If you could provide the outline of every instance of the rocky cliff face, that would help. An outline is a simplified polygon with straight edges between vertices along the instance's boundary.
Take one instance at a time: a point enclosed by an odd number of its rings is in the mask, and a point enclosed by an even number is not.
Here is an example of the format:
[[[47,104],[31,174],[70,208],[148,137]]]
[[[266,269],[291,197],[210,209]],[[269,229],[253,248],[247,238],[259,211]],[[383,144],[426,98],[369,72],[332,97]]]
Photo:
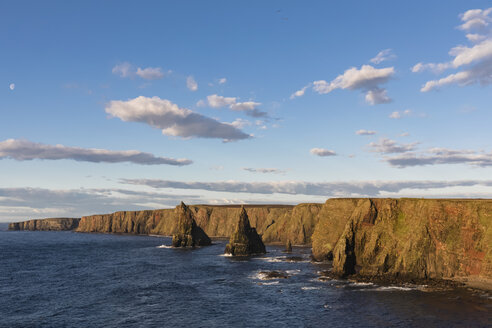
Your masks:
[[[37,230],[42,231],[66,231],[73,230],[77,228],[79,224],[80,218],[48,218],[46,219],[38,219],[21,222],[10,223],[8,229],[11,230],[29,230],[33,231]]]
[[[201,228],[197,226],[192,213],[188,207],[182,201],[179,206],[177,206],[175,210],[175,214],[177,218],[177,231],[172,237],[172,247],[184,247],[207,246],[211,245],[211,240]]]
[[[294,244],[310,244],[312,234],[318,219],[316,214],[323,204],[302,204],[297,206],[269,205],[248,205],[244,206],[252,226],[256,226],[257,232],[263,235],[263,241],[270,243],[285,243],[288,239]],[[151,211],[132,211],[118,212],[111,214],[87,216],[82,218],[77,231],[84,232],[119,233],[144,234],[171,235],[177,233],[177,219],[174,209],[164,209]],[[188,205],[198,226],[202,228],[208,236],[217,237],[230,237],[233,233],[241,207],[237,206],[222,206]]]
[[[242,207],[239,216],[238,221],[234,232],[230,238],[230,242],[226,246],[225,250],[225,254],[230,254],[234,256],[247,256],[257,254],[262,254],[266,253],[265,246],[257,232],[256,229],[251,227],[246,210]]]
[[[313,256],[319,260],[328,259],[333,260],[334,271],[342,276],[356,273],[361,276],[381,276],[403,278],[433,278],[437,279],[448,278],[475,277],[483,279],[492,279],[492,200],[449,200],[417,199],[330,199],[323,205],[319,215],[320,219],[312,238]]]

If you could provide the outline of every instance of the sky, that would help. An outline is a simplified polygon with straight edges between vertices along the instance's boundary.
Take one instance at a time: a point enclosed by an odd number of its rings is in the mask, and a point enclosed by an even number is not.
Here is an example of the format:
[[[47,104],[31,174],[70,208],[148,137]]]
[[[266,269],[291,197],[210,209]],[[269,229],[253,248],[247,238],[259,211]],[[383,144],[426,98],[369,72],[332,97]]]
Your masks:
[[[323,202],[332,197],[492,198],[492,2],[486,1],[325,1],[29,1],[1,1],[0,7],[0,222],[49,217],[71,217],[116,211],[175,207],[180,201],[192,204],[249,204]]]

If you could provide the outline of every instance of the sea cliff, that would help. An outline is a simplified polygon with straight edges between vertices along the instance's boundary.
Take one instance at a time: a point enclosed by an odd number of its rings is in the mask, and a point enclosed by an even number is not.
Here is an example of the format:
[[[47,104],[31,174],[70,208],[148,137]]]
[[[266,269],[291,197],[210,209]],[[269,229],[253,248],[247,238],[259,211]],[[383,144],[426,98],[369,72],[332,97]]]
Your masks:
[[[450,279],[479,284],[486,284],[490,290],[492,279],[492,200],[396,199],[330,199],[323,205],[313,237],[312,249],[313,257],[319,260],[333,260],[333,272],[342,276],[355,275],[361,277],[383,278],[403,280],[414,279]]]
[[[11,230],[20,230],[43,231],[68,231],[73,230],[77,228],[79,224],[80,218],[47,218],[45,219],[36,219],[20,222],[10,223],[8,229]]]
[[[375,280],[382,279],[405,281],[416,279],[449,279],[461,281],[481,288],[492,289],[492,200],[400,199],[329,199],[323,204],[300,204],[296,206],[272,205],[244,205],[252,227],[256,228],[265,243],[283,243],[290,242],[295,245],[312,245],[313,258],[318,261],[332,261],[334,274]],[[34,220],[10,224],[10,230],[74,230],[78,232],[117,233],[168,235],[176,234],[178,221],[174,209],[117,212],[110,214],[85,216],[79,219],[56,219]],[[241,206],[189,205],[196,223],[208,236],[229,238],[233,233]]]
[[[280,205],[248,205],[244,206],[251,224],[263,237],[263,241],[269,243],[284,243],[288,240],[297,245],[310,245],[311,237],[318,219],[317,213],[322,204],[301,204],[296,206]],[[127,211],[101,215],[95,215],[82,217],[79,226],[76,231],[83,232],[120,233],[143,234],[171,235],[177,231],[177,222],[173,208],[149,211]],[[204,230],[206,234],[212,237],[220,237],[227,238],[231,236],[235,227],[241,208],[240,206],[225,206],[189,205],[190,209],[193,213],[197,225]]]

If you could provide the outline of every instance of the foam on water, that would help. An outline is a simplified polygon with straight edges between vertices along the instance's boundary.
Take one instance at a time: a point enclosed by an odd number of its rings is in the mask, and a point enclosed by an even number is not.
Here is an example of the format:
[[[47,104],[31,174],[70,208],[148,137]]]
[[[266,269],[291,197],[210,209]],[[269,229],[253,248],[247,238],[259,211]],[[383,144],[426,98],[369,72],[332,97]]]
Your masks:
[[[155,247],[157,248],[164,248],[168,249],[169,248],[173,248],[173,247],[169,245],[163,245],[165,244]]]

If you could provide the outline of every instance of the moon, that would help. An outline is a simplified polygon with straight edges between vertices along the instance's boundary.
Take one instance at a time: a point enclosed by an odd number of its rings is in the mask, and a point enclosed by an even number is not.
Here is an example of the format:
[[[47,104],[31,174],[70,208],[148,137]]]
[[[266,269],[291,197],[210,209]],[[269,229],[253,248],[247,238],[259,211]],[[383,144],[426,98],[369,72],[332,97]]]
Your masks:
[[[15,84],[13,83],[12,82],[9,86],[10,90],[14,90],[15,88]]]

